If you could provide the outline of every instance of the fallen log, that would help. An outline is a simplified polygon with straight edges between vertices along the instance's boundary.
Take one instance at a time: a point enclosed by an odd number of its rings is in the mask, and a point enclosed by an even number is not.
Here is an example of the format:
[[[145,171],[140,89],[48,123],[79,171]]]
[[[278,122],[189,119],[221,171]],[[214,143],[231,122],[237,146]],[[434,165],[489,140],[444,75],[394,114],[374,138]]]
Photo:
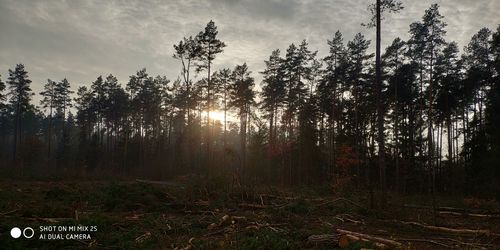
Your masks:
[[[297,197],[281,196],[266,194],[261,194],[260,196],[263,198],[275,199],[288,200],[296,200],[313,201],[323,201],[326,199],[322,198],[315,198]]]
[[[403,221],[393,220],[394,222],[398,222],[403,224],[416,226],[431,230],[443,232],[447,233],[462,234],[484,235],[498,235],[494,233],[493,234],[490,230],[482,229],[460,229],[437,226],[426,225],[421,223],[415,222],[407,222]]]
[[[403,247],[402,246],[402,244],[396,241],[383,238],[369,235],[361,233],[354,232],[346,230],[340,229],[336,229],[336,231],[340,234],[351,235],[359,238],[364,239],[371,241],[380,243],[391,246],[397,248]]]
[[[438,207],[434,208],[438,211],[457,212],[467,213],[480,214],[496,215],[500,215],[500,211],[492,211],[476,209],[461,208],[449,207]],[[431,206],[418,205],[410,204],[405,204],[401,206],[405,208],[422,209],[427,209],[432,210],[435,209]]]
[[[462,216],[469,217],[487,218],[500,218],[500,215],[488,214],[469,213],[465,213],[446,211],[440,211],[439,214],[442,215]]]
[[[339,242],[339,246],[344,249],[344,248],[348,248],[350,242],[360,242],[369,243],[371,242],[376,248],[377,249],[386,249],[387,247],[388,246],[384,244],[379,242],[374,242],[364,238],[360,238],[360,237],[348,234],[344,234],[346,235],[341,235]]]
[[[340,239],[340,235],[336,234],[324,234],[320,235],[312,235],[308,237],[307,242],[313,244],[333,244],[337,245]]]
[[[338,229],[336,234],[330,234],[312,235],[308,237],[307,242],[310,244],[318,245],[325,244],[332,244],[336,246],[340,246],[342,248],[347,248],[352,242],[356,242],[371,243],[378,249],[386,249],[388,245],[394,248],[399,248],[403,245],[401,243],[386,239],[382,238],[350,231]]]
[[[149,232],[146,232],[143,234],[135,238],[135,240],[136,242],[140,243],[150,238],[152,234],[150,233],[152,232],[147,231]]]
[[[353,219],[353,216],[348,214],[341,214],[334,217],[334,218],[339,220],[343,222],[347,221],[356,224],[366,224],[361,220],[357,220]]]
[[[432,239],[439,240],[443,240],[452,242],[468,249],[490,249],[494,246],[491,244],[471,243],[467,242],[463,242],[455,239],[447,238],[434,238]]]
[[[401,238],[397,240],[403,241],[420,242],[429,243],[433,244],[446,248],[455,248],[455,247],[439,242],[434,240],[420,239],[405,238]]]

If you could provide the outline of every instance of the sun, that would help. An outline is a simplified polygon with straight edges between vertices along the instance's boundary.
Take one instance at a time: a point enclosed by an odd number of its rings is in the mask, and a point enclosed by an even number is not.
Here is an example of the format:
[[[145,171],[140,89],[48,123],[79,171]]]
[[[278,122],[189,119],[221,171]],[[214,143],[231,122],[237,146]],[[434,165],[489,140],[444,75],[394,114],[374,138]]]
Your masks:
[[[217,121],[221,123],[222,125],[224,122],[224,111],[222,110],[211,110],[210,113],[210,121],[212,122]],[[237,121],[237,117],[235,117],[234,113],[232,113],[228,111],[226,114],[226,122],[228,122],[228,123]],[[207,117],[207,113],[205,110],[202,115],[203,119],[205,119],[205,121]]]
[[[220,122],[224,122],[224,112],[222,111],[215,110],[210,112],[210,120],[218,121]]]

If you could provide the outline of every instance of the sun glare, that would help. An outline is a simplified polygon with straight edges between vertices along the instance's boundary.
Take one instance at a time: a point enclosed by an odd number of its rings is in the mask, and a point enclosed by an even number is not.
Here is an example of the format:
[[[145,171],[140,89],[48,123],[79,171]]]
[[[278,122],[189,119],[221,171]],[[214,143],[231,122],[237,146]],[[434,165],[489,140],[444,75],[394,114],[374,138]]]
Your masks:
[[[210,119],[212,120],[219,121],[223,123],[224,121],[224,112],[222,111],[211,111],[210,114]]]

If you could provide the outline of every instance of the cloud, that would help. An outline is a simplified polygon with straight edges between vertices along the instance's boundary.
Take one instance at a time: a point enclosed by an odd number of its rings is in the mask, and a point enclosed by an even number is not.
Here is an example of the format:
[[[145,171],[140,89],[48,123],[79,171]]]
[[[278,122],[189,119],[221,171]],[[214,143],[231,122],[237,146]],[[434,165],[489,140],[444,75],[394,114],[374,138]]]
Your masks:
[[[122,84],[137,70],[145,66],[152,75],[166,75],[171,79],[176,79],[180,71],[180,64],[172,57],[174,44],[186,36],[195,35],[202,30],[208,21],[213,19],[219,29],[219,37],[228,45],[225,50],[214,62],[216,68],[231,67],[246,61],[258,82],[261,78],[258,73],[263,70],[264,62],[273,50],[279,48],[283,54],[290,43],[307,39],[312,50],[319,50],[318,56],[324,56],[328,51],[326,42],[338,29],[343,33],[345,42],[353,38],[356,33],[361,32],[369,39],[374,40],[374,30],[364,28],[360,24],[369,20],[368,4],[373,1],[367,0],[182,0],[177,1],[139,0],[110,1],[88,0],[73,1],[65,0],[32,1],[22,0],[0,0],[0,68],[4,79],[8,69],[20,62],[25,64],[33,81],[33,88],[38,94],[47,78],[58,80],[66,77],[75,85],[88,85],[99,75],[115,74]],[[440,11],[445,17],[448,41],[457,41],[461,47],[465,46],[472,35],[484,26],[495,29],[500,22],[496,10],[500,9],[500,2],[496,0],[482,0],[473,2],[465,0],[446,1],[442,0],[431,1],[427,0],[417,1],[403,0],[404,9],[399,14],[388,14],[383,23],[382,47],[388,45],[396,36],[407,40],[409,24],[420,20],[425,11],[434,1],[441,5]]]

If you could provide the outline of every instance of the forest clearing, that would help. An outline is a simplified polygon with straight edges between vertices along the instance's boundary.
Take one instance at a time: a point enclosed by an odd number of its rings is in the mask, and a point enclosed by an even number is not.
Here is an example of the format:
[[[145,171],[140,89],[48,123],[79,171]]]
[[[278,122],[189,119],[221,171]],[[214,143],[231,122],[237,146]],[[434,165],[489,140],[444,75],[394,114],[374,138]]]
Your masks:
[[[0,0],[0,157],[0,249],[358,249],[500,249],[500,15],[500,1],[431,0],[200,0],[178,1],[135,0],[103,1],[77,0],[26,1]]]
[[[128,249],[132,248],[141,249],[358,249],[362,248],[377,249],[497,249],[500,243],[500,205],[495,201],[470,198],[440,198],[435,225],[432,207],[423,196],[390,197],[386,210],[368,210],[367,194],[353,192],[334,193],[329,187],[317,188],[308,187],[289,189],[266,186],[248,188],[236,187],[231,190],[230,183],[213,181],[207,186],[203,182],[179,181],[170,182],[137,180],[112,182],[106,181],[15,181],[1,180],[0,185],[0,217],[2,232],[13,226],[26,225],[36,228],[40,225],[96,225],[97,231],[91,240],[64,240],[54,241],[34,239],[21,242],[1,234],[3,249],[20,249],[36,247],[40,249]]]

